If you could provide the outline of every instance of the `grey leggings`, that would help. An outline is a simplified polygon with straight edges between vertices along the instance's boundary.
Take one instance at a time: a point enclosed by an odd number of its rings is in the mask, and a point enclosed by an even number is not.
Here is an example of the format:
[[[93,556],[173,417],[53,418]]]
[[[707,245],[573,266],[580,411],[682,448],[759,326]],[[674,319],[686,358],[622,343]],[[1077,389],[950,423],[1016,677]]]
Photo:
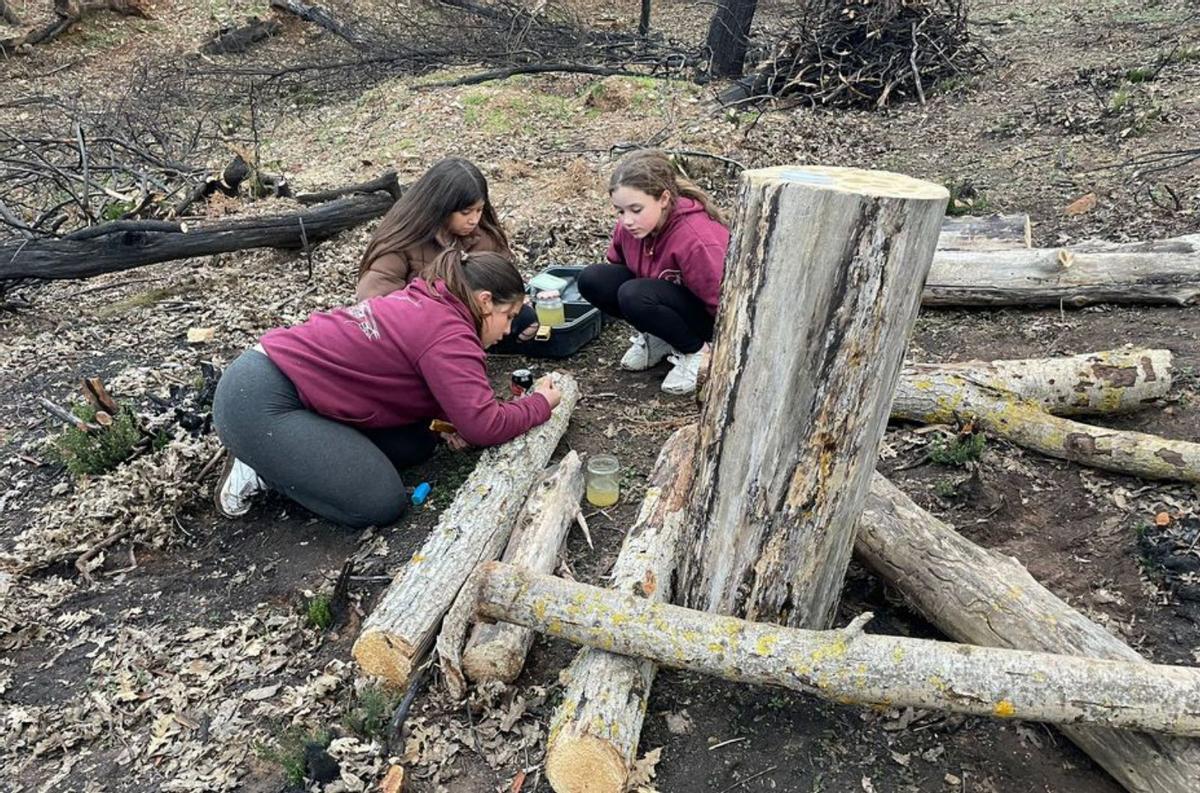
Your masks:
[[[359,430],[320,415],[304,407],[294,385],[265,354],[253,349],[242,354],[225,371],[218,384],[213,405],[214,428],[229,453],[255,470],[268,485],[324,518],[352,528],[388,525],[400,517],[409,502],[398,469],[414,465],[431,457],[438,438],[422,423],[381,430]]]

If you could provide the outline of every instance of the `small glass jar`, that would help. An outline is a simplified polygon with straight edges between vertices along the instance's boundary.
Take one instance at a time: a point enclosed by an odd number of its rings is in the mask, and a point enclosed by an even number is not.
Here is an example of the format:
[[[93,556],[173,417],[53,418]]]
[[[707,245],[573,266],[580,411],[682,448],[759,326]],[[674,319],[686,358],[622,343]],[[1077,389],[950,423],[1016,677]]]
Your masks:
[[[590,457],[587,462],[586,469],[586,499],[591,505],[601,508],[612,506],[619,500],[619,478],[620,466],[616,457],[609,454],[598,454]]]
[[[565,311],[560,293],[556,290],[548,290],[537,293],[535,300],[535,309],[539,324],[548,327],[556,327],[566,324]]]

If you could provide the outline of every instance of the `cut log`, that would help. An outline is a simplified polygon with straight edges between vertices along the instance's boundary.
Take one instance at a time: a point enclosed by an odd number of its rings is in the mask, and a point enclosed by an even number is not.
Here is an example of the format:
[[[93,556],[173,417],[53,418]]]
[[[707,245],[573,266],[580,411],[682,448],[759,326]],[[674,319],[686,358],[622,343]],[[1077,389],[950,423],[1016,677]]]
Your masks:
[[[893,407],[893,415],[900,418],[920,412],[931,397],[941,401],[954,398],[960,388],[975,385],[1011,393],[1055,415],[1109,414],[1136,410],[1168,395],[1172,382],[1172,353],[1163,349],[1118,349],[1057,358],[975,361],[945,364],[908,364],[902,372]]]
[[[978,428],[1045,455],[1068,460],[1087,466],[1145,478],[1200,482],[1200,443],[1172,440],[1144,433],[1098,427],[1049,414],[1036,404],[1007,391],[951,375],[924,374],[892,402],[891,418],[925,423],[958,424],[973,423]]]
[[[883,476],[875,475],[855,544],[858,557],[904,595],[909,603],[952,639],[977,645],[1060,653],[1136,663],[1145,661],[1133,649],[1041,586],[1016,559],[979,547],[911,501]],[[1059,728],[1131,793],[1193,793],[1200,778],[1200,741],[1064,724]]]
[[[853,528],[866,493],[925,278],[948,197],[944,187],[894,174],[837,168],[781,167],[744,172],[725,272],[720,310],[700,421],[699,465],[688,518],[690,543],[681,563],[681,601],[697,608],[792,625],[825,626],[833,619],[853,543]]]
[[[555,470],[534,488],[517,520],[502,561],[539,573],[553,573],[569,527],[578,514],[584,487],[583,464],[578,454],[572,450],[559,462]],[[462,667],[467,678],[477,683],[493,679],[509,684],[518,678],[534,636],[531,630],[505,623],[477,624],[463,652]]]
[[[1010,215],[993,214],[989,216],[970,216],[948,217],[943,221],[938,242],[938,250],[958,250],[979,251],[1030,248],[1032,241],[1030,217],[1026,214]]]
[[[928,276],[922,299],[923,306],[978,306],[1023,305],[1080,306],[1099,303],[1159,304],[1190,305],[1200,300],[1200,239],[1196,235],[1173,240],[1112,246],[1105,250],[1093,250],[1091,245],[1075,249],[1040,249],[993,251],[938,250]]]
[[[364,671],[402,687],[406,685],[415,664],[430,648],[442,619],[473,569],[482,561],[498,558],[506,545],[517,515],[565,431],[579,394],[578,385],[569,375],[554,374],[563,399],[547,422],[503,445],[486,450],[427,539],[397,575],[365,621],[352,653]]]
[[[63,239],[42,239],[0,244],[0,281],[21,278],[63,279],[87,277],[165,261],[263,247],[298,249],[305,243],[324,239],[383,215],[393,205],[392,197],[384,192],[331,202],[308,210],[284,214],[244,217],[227,220],[174,223],[159,221],[117,221],[87,228]]]
[[[563,697],[551,720],[545,761],[547,776],[556,793],[624,793],[633,766],[656,665],[652,661],[608,652],[602,649],[589,648],[581,650],[563,675],[566,681]],[[664,446],[652,472],[638,518],[625,539],[612,572],[611,589],[660,603],[669,601],[676,565],[680,531],[684,520],[687,497],[692,481],[697,433],[695,425],[689,425],[675,432]]]
[[[281,24],[274,20],[263,21],[256,16],[250,16],[245,25],[237,27],[226,27],[219,30],[200,48],[201,52],[208,55],[233,54],[244,52],[257,43],[279,34],[282,28]]]
[[[943,710],[981,716],[1107,727],[1192,736],[1200,735],[1200,668],[1087,658],[863,633],[867,613],[842,630],[813,631],[748,621],[651,601],[639,596],[529,572],[498,562],[485,562],[479,572],[479,616],[522,624],[561,639],[737,682],[784,687],[842,703]]]

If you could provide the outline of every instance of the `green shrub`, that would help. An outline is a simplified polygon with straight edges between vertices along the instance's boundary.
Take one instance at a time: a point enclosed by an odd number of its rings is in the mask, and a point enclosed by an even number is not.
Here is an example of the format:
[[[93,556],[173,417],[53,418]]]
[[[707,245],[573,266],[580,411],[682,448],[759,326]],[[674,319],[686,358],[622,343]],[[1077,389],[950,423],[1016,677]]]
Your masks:
[[[345,725],[348,730],[364,739],[382,739],[398,704],[398,698],[395,693],[383,686],[375,684],[365,685],[356,695],[354,705],[345,718]]]
[[[308,602],[306,608],[306,616],[310,625],[320,630],[324,630],[330,627],[334,622],[331,597],[326,594],[316,594]]]
[[[307,774],[306,747],[313,742],[327,748],[333,736],[326,730],[305,730],[301,728],[292,728],[282,733],[277,740],[269,744],[259,744],[254,748],[258,756],[281,767],[288,782],[292,785],[303,785]]]
[[[138,443],[142,437],[133,412],[129,406],[123,404],[119,413],[112,417],[112,424],[97,431],[89,432],[70,426],[53,441],[53,451],[72,473],[77,475],[98,474],[111,470],[134,455]],[[95,423],[97,409],[90,404],[73,406],[71,412],[85,422]]]
[[[945,465],[962,466],[971,461],[978,460],[981,456],[986,443],[986,436],[982,433],[974,433],[964,436],[958,436],[948,441],[940,439],[934,440],[929,451],[929,457],[933,462]]]

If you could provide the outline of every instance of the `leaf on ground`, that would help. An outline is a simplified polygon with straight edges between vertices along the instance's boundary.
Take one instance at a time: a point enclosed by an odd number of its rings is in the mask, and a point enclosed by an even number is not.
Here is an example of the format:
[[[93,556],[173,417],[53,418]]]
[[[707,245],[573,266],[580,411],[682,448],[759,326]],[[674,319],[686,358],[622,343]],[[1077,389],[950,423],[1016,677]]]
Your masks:
[[[641,758],[635,760],[627,781],[627,789],[641,792],[645,788],[650,787],[656,773],[656,766],[660,759],[664,748],[660,747],[649,751]]]

